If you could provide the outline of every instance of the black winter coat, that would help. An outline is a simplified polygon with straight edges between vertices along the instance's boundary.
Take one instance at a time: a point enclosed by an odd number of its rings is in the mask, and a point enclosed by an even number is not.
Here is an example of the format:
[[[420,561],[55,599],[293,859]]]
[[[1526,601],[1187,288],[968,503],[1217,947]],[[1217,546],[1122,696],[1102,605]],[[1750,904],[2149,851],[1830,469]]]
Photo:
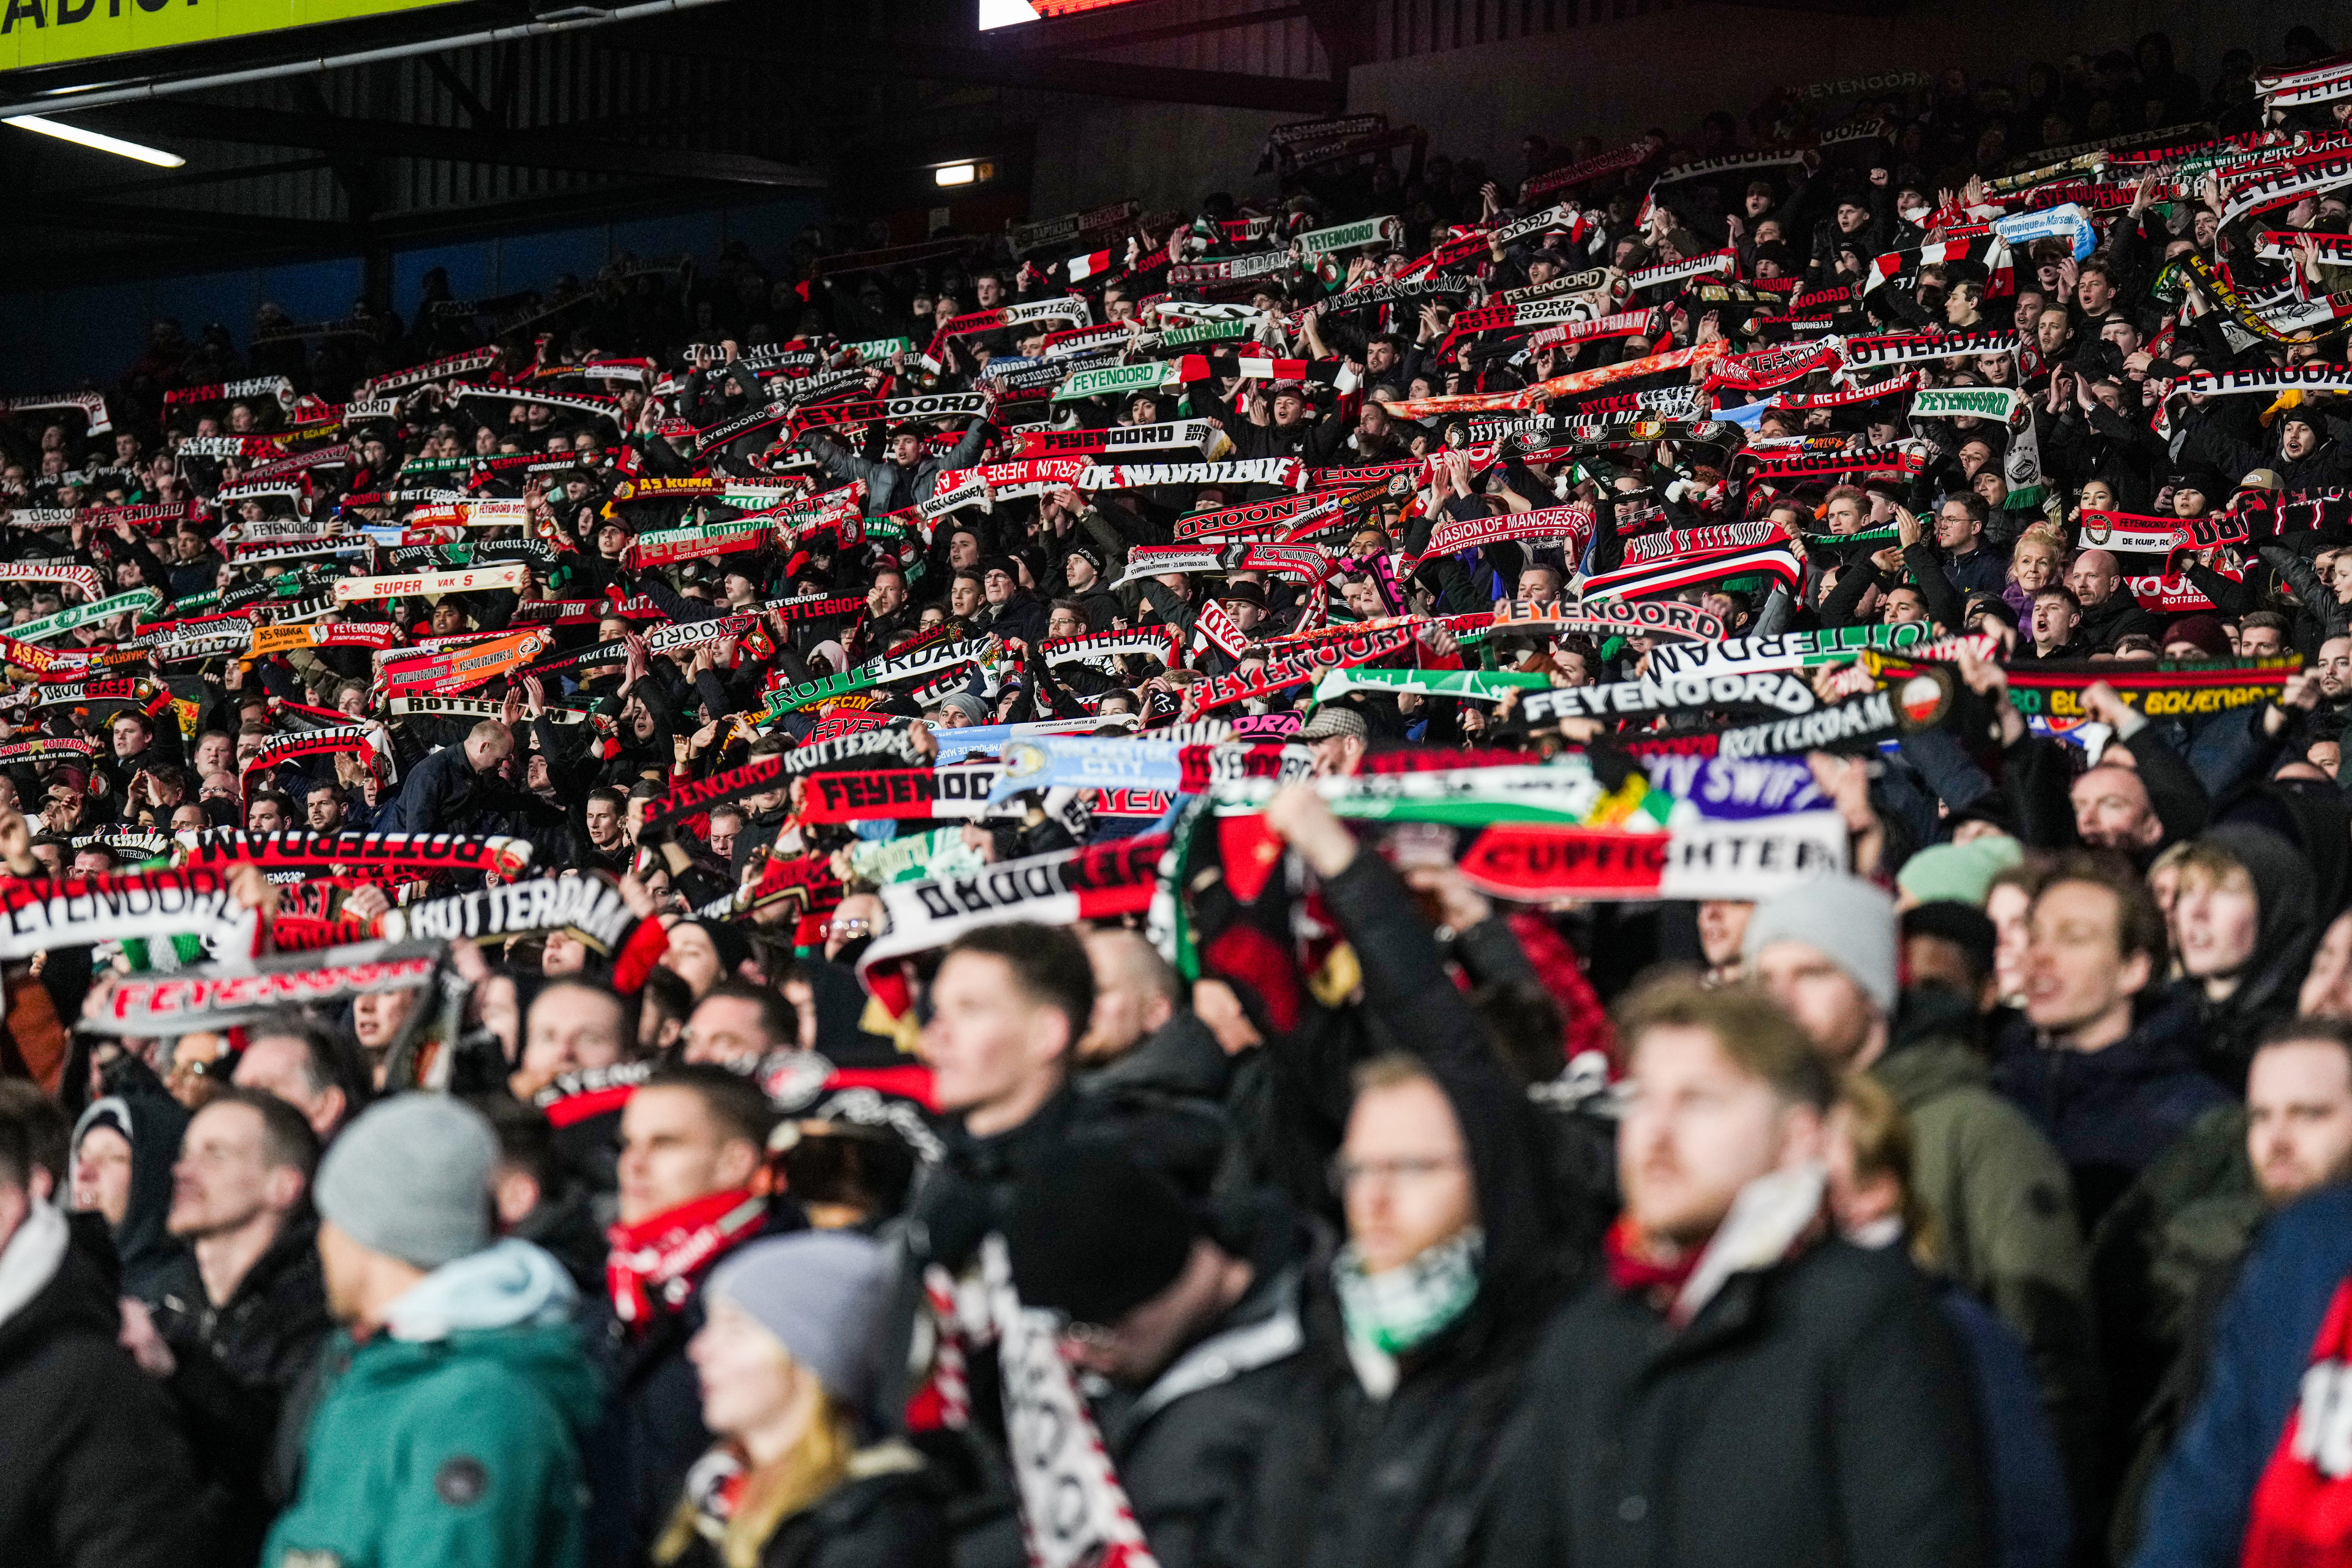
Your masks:
[[[1266,1444],[1244,1559],[1265,1568],[1349,1568],[1390,1563],[1428,1568],[1466,1561],[1498,1443],[1523,1389],[1525,1360],[1567,1283],[1560,1195],[1548,1180],[1548,1141],[1539,1116],[1441,963],[1435,943],[1392,868],[1368,851],[1322,886],[1327,906],[1357,951],[1365,987],[1362,1005],[1324,1016],[1311,1043],[1307,1024],[1261,1052],[1279,1074],[1323,1080],[1312,1088],[1344,1117],[1350,1065],[1390,1037],[1414,1053],[1451,1103],[1469,1156],[1486,1245],[1478,1295],[1460,1320],[1399,1359],[1397,1385],[1385,1400],[1370,1395],[1351,1362],[1328,1268],[1312,1269],[1307,1281],[1302,1386]]]
[[[204,1504],[215,1533],[211,1561],[226,1565],[255,1563],[274,1510],[265,1494],[264,1478],[286,1396],[301,1376],[331,1328],[314,1224],[289,1225],[239,1282],[228,1301],[216,1308],[210,1302],[193,1257],[177,1258],[159,1288],[153,1316],[178,1364],[169,1384],[199,1457],[205,1489]]]
[[[1265,1446],[1299,1392],[1304,1332],[1297,1308],[1307,1232],[1278,1205],[1252,1258],[1259,1271],[1251,1290],[1141,1391],[1114,1394],[1094,1405],[1106,1447],[1160,1568],[1196,1568],[1222,1558],[1242,1528]]]
[[[705,1323],[699,1287],[676,1310],[655,1303],[655,1315],[643,1334],[632,1335],[611,1310],[609,1299],[600,1297],[591,1309],[600,1331],[590,1342],[600,1350],[612,1395],[603,1419],[583,1446],[583,1458],[593,1496],[587,1534],[587,1562],[593,1565],[636,1565],[662,1531],[691,1466],[709,1448],[712,1437],[703,1424],[698,1374],[685,1354],[688,1343]],[[805,1228],[805,1218],[795,1203],[772,1198],[764,1226],[742,1243]]]
[[[1969,1568],[1990,1562],[1990,1528],[1968,1373],[1927,1284],[1902,1257],[1831,1242],[1769,1269],[1737,1275],[1677,1333],[1645,1300],[1597,1279],[1557,1317],[1528,1367],[1528,1390],[1499,1468],[1481,1560],[1495,1568],[1642,1564],[1643,1568]]]
[[[163,1389],[142,1374],[116,1342],[121,1319],[113,1290],[80,1250],[62,1246],[62,1255],[42,1284],[14,1311],[0,1304],[0,1561],[12,1568],[191,1568],[202,1561],[200,1535],[192,1528],[197,1490],[186,1447]],[[19,1238],[27,1244],[0,1266],[0,1303],[7,1300],[14,1272],[37,1268],[29,1247],[34,1238],[20,1226]]]
[[[760,1553],[760,1568],[950,1568],[951,1545],[936,1482],[926,1469],[903,1468],[846,1480],[812,1507],[783,1521]],[[698,1538],[676,1562],[676,1568],[719,1568],[721,1559],[712,1544]]]

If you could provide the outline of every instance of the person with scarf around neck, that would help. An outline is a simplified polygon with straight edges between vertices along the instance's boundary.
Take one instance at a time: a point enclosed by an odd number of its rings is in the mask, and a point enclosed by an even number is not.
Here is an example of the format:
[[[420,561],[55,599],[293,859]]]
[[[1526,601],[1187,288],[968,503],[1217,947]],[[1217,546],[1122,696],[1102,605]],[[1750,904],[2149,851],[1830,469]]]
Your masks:
[[[962,1433],[941,1429],[929,1412],[933,1391],[908,1386],[909,1352],[924,1312],[923,1276],[934,1265],[961,1279],[972,1277],[984,1237],[1001,1228],[1021,1174],[1056,1152],[1078,1143],[1115,1143],[1190,1196],[1205,1198],[1223,1154],[1226,1124],[1214,1106],[1173,1097],[1084,1093],[1070,1081],[1077,1047],[1092,1016],[1096,986],[1087,949],[1071,930],[1017,921],[982,928],[951,943],[933,982],[922,1056],[932,1070],[932,1102],[946,1118],[943,1160],[922,1174],[895,1242],[898,1253],[884,1353],[883,1408],[909,1411],[908,1423],[927,1453],[977,1478],[977,1491],[961,1505],[959,1553],[964,1563],[1010,1565],[1023,1560],[1013,1482],[995,1394],[997,1373],[994,1347],[978,1346],[971,1356],[971,1417]]]
[[[693,1467],[651,1556],[661,1568],[945,1568],[950,1552],[940,1494],[919,1454],[901,1439],[877,1436],[872,1400],[878,1376],[878,1331],[887,1286],[886,1249],[866,1237],[842,1232],[814,1232],[764,1239],[740,1248],[712,1270],[704,1292],[706,1321],[688,1344],[688,1357],[698,1371],[704,1419],[719,1440]]]
[[[595,1342],[612,1391],[603,1417],[585,1446],[593,1502],[587,1554],[592,1564],[635,1564],[651,1550],[695,1460],[710,1446],[688,1345],[706,1321],[700,1290],[714,1264],[756,1238],[805,1228],[797,1204],[768,1194],[764,1149],[776,1115],[753,1080],[715,1065],[688,1065],[660,1069],[632,1094],[621,1116],[618,1222],[608,1231],[607,1290]]]
[[[1378,855],[1363,851],[1310,786],[1290,785],[1270,801],[1265,818],[1318,874],[1326,908],[1357,952],[1362,976],[1361,1014],[1378,1016],[1406,1050],[1371,1050],[1339,1068],[1346,1129],[1331,1176],[1348,1229],[1337,1257],[1305,1269],[1300,1310],[1307,1341],[1299,1356],[1300,1388],[1268,1435],[1237,1563],[1312,1568],[1393,1562],[1435,1564],[1467,1562],[1495,1458],[1543,1319],[1566,1293],[1563,1203],[1546,1175],[1545,1131],[1528,1095],[1510,1075],[1467,999],[1453,983],[1402,880]],[[1270,1027],[1262,1050],[1283,1073],[1326,1071],[1307,1034]]]
[[[265,1568],[489,1563],[577,1568],[583,1545],[582,1436],[596,1418],[601,1389],[573,1322],[578,1297],[559,1263],[530,1243],[491,1237],[490,1188],[498,1141],[481,1113],[442,1094],[409,1093],[376,1103],[341,1136],[321,1164],[314,1195],[321,1221],[318,1242],[329,1310],[343,1325],[320,1357],[318,1405],[303,1427],[301,1485],[272,1526],[262,1552]]]
[[[1898,1253],[1864,1251],[1835,1237],[1824,1203],[1825,1129],[1836,1080],[1799,1027],[1762,993],[1742,984],[1709,990],[1670,977],[1627,998],[1618,1018],[1629,1066],[1618,1159],[1626,1207],[1605,1241],[1605,1271],[1559,1310],[1533,1356],[1482,1524],[1481,1561],[1495,1567],[1742,1564],[1744,1568],[1823,1563],[1969,1568],[1993,1560],[1979,1436],[1963,1356],[1926,1282]]]
[[[32,1119],[14,1107],[0,1108],[0,1562],[25,1568],[193,1568],[203,1561],[202,1543],[185,1523],[196,1512],[196,1483],[187,1447],[165,1394],[116,1342],[121,1327],[116,1295],[102,1266],[71,1238],[68,1217],[35,1192],[37,1131]]]

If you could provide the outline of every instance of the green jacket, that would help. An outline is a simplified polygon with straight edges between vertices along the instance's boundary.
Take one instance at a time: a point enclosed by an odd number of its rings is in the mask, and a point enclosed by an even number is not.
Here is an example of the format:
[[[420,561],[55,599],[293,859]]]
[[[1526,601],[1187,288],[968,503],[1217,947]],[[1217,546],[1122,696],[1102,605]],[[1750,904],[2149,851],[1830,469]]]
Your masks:
[[[1957,1036],[1930,1032],[1891,1049],[1868,1069],[1904,1110],[1912,1134],[1912,1191],[1933,1219],[1937,1254],[1947,1275],[1990,1306],[2019,1336],[2030,1354],[2057,1441],[2073,1468],[2094,1452],[2101,1405],[2095,1323],[2084,1247],[2076,1225],[2068,1171],[2047,1140],[2024,1113],[1989,1086],[1990,1068],[1977,1050]]]
[[[271,1530],[263,1555],[268,1568],[567,1568],[582,1560],[584,1484],[578,1440],[597,1415],[603,1391],[567,1319],[576,1294],[558,1264],[528,1243],[509,1241],[436,1271],[393,1308],[388,1327],[361,1344],[340,1331],[326,1347],[325,1392],[307,1431],[301,1492]]]

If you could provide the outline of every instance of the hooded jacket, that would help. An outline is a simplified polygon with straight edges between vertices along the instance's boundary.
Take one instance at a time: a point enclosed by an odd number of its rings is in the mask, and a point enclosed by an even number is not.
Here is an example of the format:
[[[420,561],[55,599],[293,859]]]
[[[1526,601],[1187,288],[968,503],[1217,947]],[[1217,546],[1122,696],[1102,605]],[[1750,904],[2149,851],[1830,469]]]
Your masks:
[[[152,1305],[168,1268],[184,1249],[164,1229],[172,1199],[173,1168],[189,1116],[141,1061],[126,1058],[106,1069],[107,1093],[90,1103],[75,1123],[70,1145],[77,1159],[84,1137],[93,1127],[107,1126],[126,1136],[131,1146],[131,1183],[123,1220],[112,1231],[121,1269],[121,1291]]]
[[[324,1396],[308,1428],[301,1493],[270,1530],[263,1562],[272,1568],[331,1559],[352,1568],[392,1568],[422,1563],[564,1568],[580,1561],[583,1539],[579,1438],[596,1416],[602,1392],[570,1321],[577,1297],[561,1266],[536,1247],[510,1239],[437,1268],[388,1308],[384,1327],[362,1343],[339,1331],[327,1347]]]
[[[188,1449],[162,1388],[142,1374],[116,1342],[121,1320],[115,1295],[98,1267],[69,1243],[66,1216],[37,1202],[0,1253],[0,1561],[14,1568],[194,1568],[201,1543],[189,1528],[197,1498]]]
[[[2145,1007],[2126,1037],[2097,1051],[2078,1051],[2042,1043],[2026,1018],[2018,1018],[2002,1039],[1993,1070],[1995,1087],[2033,1120],[2057,1150],[2071,1173],[2076,1208],[2086,1234],[2135,1177],[2200,1116],[2230,1098],[2198,1065],[2195,1010],[2188,1002],[2177,1000],[2158,1000]]]
[[[2242,1090],[2257,1039],[2268,1026],[2294,1015],[2300,986],[2327,918],[2316,907],[2316,882],[2311,864],[2280,836],[2249,823],[2231,822],[2209,829],[2200,841],[2223,850],[2247,869],[2256,893],[2258,927],[2250,963],[2228,998],[2210,1000],[2201,982],[2192,977],[2180,983],[2180,994],[2196,1010],[2201,1064],[2216,1080]]]
[[[1266,1443],[1249,1531],[1248,1562],[1288,1568],[1346,1568],[1380,1562],[1433,1565],[1465,1561],[1497,1447],[1522,1392],[1525,1362],[1549,1313],[1566,1292],[1569,1269],[1560,1251],[1559,1196],[1547,1178],[1544,1130],[1523,1088],[1506,1071],[1481,1023],[1443,968],[1435,943],[1394,870],[1369,851],[1321,885],[1326,904],[1354,948],[1362,972],[1363,1003],[1349,1012],[1372,1016],[1415,1054],[1451,1105],[1469,1159],[1486,1243],[1476,1294],[1460,1318],[1397,1359],[1397,1384],[1383,1399],[1367,1390],[1349,1352],[1343,1318],[1328,1268],[1307,1277],[1299,1388]],[[1323,1087],[1345,1100],[1347,1064],[1333,1064],[1340,1079]],[[1265,1048],[1277,1061],[1299,1043],[1279,1038]]]
[[[1094,1404],[1106,1447],[1160,1568],[1196,1568],[1219,1559],[1243,1522],[1253,1481],[1264,1462],[1264,1447],[1297,1391],[1305,1330],[1298,1311],[1300,1278],[1315,1249],[1309,1234],[1285,1205],[1265,1205],[1250,1258],[1257,1271],[1249,1290],[1142,1389],[1122,1390]]]
[[[1965,999],[1939,987],[1921,986],[1906,993],[1889,1050],[1866,1070],[1895,1098],[1909,1123],[1912,1138],[1911,1187],[1933,1218],[1939,1261],[1946,1274],[1995,1310],[2026,1347],[2060,1450],[2073,1461],[2087,1458],[2096,1439],[2099,1370],[2084,1247],[2077,1227],[2068,1171],[2048,1139],[2019,1107],[1992,1089],[1990,1071],[1968,1032],[1974,1021]]]

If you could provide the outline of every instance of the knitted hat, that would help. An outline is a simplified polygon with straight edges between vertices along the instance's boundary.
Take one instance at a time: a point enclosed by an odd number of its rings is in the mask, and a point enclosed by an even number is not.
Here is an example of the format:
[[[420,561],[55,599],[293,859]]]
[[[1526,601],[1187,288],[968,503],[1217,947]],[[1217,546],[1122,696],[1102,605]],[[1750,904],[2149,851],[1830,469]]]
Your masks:
[[[1014,1280],[1024,1305],[1065,1310],[1076,1321],[1108,1326],[1168,1289],[1181,1274],[1199,1227],[1173,1187],[1112,1144],[1083,1142],[1065,1144],[1029,1167],[1014,1188],[1005,1237]]]
[[[2180,617],[2165,629],[2160,645],[2166,647],[2177,642],[2187,642],[2195,645],[2206,657],[2217,659],[2226,659],[2232,657],[2225,629],[2215,616],[2201,614]]]
[[[320,1215],[368,1249],[428,1270],[482,1249],[489,1244],[489,1183],[499,1152],[488,1120],[465,1103],[438,1093],[406,1093],[375,1103],[340,1134],[319,1168],[314,1202]]]
[[[801,1366],[809,1369],[836,1402],[858,1411],[867,1403],[879,1379],[878,1328],[885,1318],[888,1271],[883,1248],[870,1238],[848,1231],[806,1231],[751,1243],[727,1258],[712,1273],[705,1288],[705,1300],[730,1304],[757,1320]]]
[[[977,694],[969,690],[959,690],[950,693],[942,700],[940,705],[942,709],[952,709],[963,715],[971,724],[980,725],[987,719],[988,711],[984,700]]]
[[[1883,1012],[1892,1015],[1898,988],[1895,906],[1886,894],[1873,885],[1850,877],[1833,876],[1815,879],[1756,906],[1742,942],[1742,957],[1751,963],[1765,947],[1782,941],[1800,943],[1823,954],[1846,973]]]
[[[1942,844],[1928,847],[1909,858],[1897,874],[1897,883],[1902,891],[1918,903],[1953,901],[1981,909],[1995,877],[2022,861],[2023,848],[2016,838],[1990,834],[1974,838],[1964,844]]]

